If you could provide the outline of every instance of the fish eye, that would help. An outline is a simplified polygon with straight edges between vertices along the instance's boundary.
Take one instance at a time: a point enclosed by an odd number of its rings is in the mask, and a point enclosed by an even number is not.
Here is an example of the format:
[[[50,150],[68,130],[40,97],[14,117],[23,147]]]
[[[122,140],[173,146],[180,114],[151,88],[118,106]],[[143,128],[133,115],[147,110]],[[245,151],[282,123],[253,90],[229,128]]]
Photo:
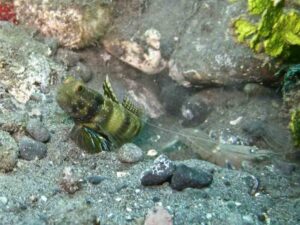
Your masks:
[[[77,92],[82,92],[84,88],[83,85],[78,85],[76,89]]]

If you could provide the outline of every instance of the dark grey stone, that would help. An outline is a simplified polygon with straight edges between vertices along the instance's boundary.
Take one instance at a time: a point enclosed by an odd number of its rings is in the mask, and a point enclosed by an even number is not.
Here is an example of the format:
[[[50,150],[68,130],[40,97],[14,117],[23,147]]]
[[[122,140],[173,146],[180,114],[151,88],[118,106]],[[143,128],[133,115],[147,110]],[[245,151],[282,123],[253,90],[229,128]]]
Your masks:
[[[179,164],[181,165],[177,165],[172,177],[171,182],[171,187],[176,190],[180,191],[186,188],[201,188],[209,186],[212,183],[213,177],[211,174],[201,170],[197,170],[193,168],[191,168],[183,164]]]
[[[99,184],[104,180],[107,178],[102,176],[96,175],[93,176],[91,176],[87,177],[87,181],[92,184],[94,185],[98,185]]]
[[[36,141],[28,137],[22,137],[19,143],[20,158],[27,160],[32,160],[37,159],[35,158],[41,159],[45,157],[47,153],[47,145],[44,144],[44,143]]]
[[[46,128],[42,122],[36,119],[30,119],[26,127],[27,132],[36,140],[42,142],[46,142],[50,140],[50,133],[47,128]]]

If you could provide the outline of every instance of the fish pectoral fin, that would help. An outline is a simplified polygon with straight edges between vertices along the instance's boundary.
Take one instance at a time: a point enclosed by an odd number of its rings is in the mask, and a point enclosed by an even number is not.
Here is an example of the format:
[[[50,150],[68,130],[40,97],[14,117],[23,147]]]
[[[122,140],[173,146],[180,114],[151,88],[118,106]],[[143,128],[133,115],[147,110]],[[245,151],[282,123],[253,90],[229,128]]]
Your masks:
[[[112,146],[111,147],[111,142],[103,135],[87,127],[79,126],[75,125],[73,128],[70,135],[71,139],[81,148],[85,150],[90,153],[97,153],[103,151],[110,151]]]
[[[126,109],[134,114],[139,117],[142,115],[142,110],[134,105],[131,100],[130,100],[128,96],[125,96],[122,102],[123,107],[126,108]]]
[[[110,82],[108,76],[106,76],[104,83],[103,81],[103,86],[104,96],[105,96],[109,98],[116,103],[120,103],[119,102],[113,90]]]

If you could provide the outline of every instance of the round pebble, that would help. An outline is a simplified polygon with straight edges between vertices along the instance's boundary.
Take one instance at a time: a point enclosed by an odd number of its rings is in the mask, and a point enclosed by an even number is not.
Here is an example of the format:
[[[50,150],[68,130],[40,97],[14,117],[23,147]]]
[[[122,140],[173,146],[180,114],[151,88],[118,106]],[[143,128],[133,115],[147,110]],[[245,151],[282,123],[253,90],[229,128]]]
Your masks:
[[[172,177],[171,182],[171,187],[176,190],[180,191],[186,188],[202,188],[208,186],[212,183],[213,178],[211,174],[204,171],[192,168],[187,166],[183,164],[179,164],[181,165],[177,165]]]
[[[99,184],[104,180],[106,179],[106,177],[95,175],[96,176],[91,176],[87,177],[87,181],[92,184],[94,185],[98,185]]]
[[[20,158],[27,160],[32,160],[37,159],[35,158],[41,159],[45,157],[47,153],[47,146],[43,143],[36,141],[28,137],[22,137],[19,143]]]
[[[167,181],[169,181],[175,169],[175,165],[173,163],[168,157],[164,155],[160,155],[159,157],[154,160],[154,164],[150,170],[146,170],[142,175],[141,180],[141,184],[145,186],[159,185]]]
[[[0,131],[0,171],[3,172],[8,172],[12,170],[15,166],[17,162],[18,154],[18,146],[14,139],[10,136],[10,134],[4,131]]]
[[[36,119],[30,119],[26,127],[27,132],[36,140],[41,142],[45,142],[49,141],[50,137],[50,133],[46,127],[44,126],[42,122]]]
[[[143,158],[143,151],[136,145],[131,143],[127,143],[127,144],[122,145],[118,152],[118,158],[121,162],[128,163],[133,163],[141,161]]]
[[[150,149],[149,151],[148,149],[147,156],[154,157],[158,155],[158,152],[154,149]]]

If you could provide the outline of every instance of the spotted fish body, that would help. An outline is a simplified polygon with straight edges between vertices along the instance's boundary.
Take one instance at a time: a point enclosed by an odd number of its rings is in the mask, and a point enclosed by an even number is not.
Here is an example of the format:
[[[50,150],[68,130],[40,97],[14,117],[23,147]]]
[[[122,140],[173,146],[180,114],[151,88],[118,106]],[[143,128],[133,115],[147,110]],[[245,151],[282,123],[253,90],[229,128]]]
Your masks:
[[[72,139],[81,147],[90,152],[98,152],[104,150],[110,150],[112,144],[118,146],[124,143],[129,142],[138,134],[142,126],[140,111],[126,98],[120,104],[116,97],[107,78],[103,84],[104,95],[101,94],[85,86],[84,83],[72,77],[68,77],[58,89],[56,98],[60,107],[74,119],[75,125],[71,133]]]

